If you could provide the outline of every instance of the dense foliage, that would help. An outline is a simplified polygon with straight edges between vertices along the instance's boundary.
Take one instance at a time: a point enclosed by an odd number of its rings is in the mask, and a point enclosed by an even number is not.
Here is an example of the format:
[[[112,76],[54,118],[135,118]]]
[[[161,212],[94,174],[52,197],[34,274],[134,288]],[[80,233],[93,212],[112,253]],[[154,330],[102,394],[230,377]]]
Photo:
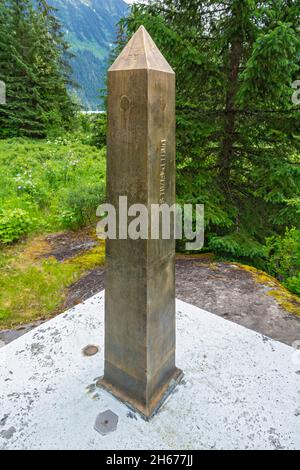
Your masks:
[[[33,232],[43,232],[58,231],[64,228],[76,229],[96,221],[96,210],[99,204],[103,202],[105,189],[105,148],[101,152],[95,147],[85,144],[80,141],[57,138],[51,141],[35,141],[23,139],[0,140],[0,246],[17,240],[23,235]]]
[[[34,9],[32,0],[3,0],[0,5],[0,80],[6,84],[7,104],[0,106],[0,138],[16,136],[39,137],[44,137],[48,134],[71,126],[74,115],[75,107],[68,93],[67,88],[71,71],[68,62],[70,58],[68,45],[65,41],[59,24],[53,14],[52,9],[48,7],[46,0],[37,1]]]
[[[300,294],[300,231],[294,228],[290,229],[287,229],[285,235],[281,237],[272,237],[267,240],[266,251],[266,257],[268,261],[267,266],[269,272],[283,282],[288,289],[297,294]]]
[[[292,83],[300,77],[300,0],[226,0],[155,0],[147,4],[134,5],[129,17],[122,20],[116,54],[141,23],[147,28],[177,74],[177,198],[182,203],[204,203],[206,230],[205,248],[227,258],[241,259],[269,271],[294,292],[300,294],[300,107],[292,103]],[[96,208],[104,199],[106,115],[86,116],[76,112],[76,107],[69,96],[71,55],[55,13],[48,5],[48,0],[2,0],[0,4],[0,80],[7,84],[7,103],[0,108],[0,246],[20,240],[25,234],[80,228],[94,221]],[[82,51],[84,66],[91,63],[91,52]],[[64,131],[77,126],[77,134],[70,139]],[[86,93],[94,103],[94,89],[87,87]],[[93,77],[93,85],[101,77]],[[96,47],[92,39],[89,46]]]
[[[300,77],[300,2],[291,0],[271,0],[265,1],[243,0],[205,0],[155,0],[146,5],[134,5],[130,16],[122,21],[119,49],[141,23],[146,27],[176,72],[177,78],[177,190],[179,202],[205,203],[206,218],[206,248],[222,254],[256,262],[264,257],[265,238],[284,234],[287,227],[300,227],[300,108],[292,104],[292,82]]]
[[[0,243],[6,244],[11,243],[18,240],[21,236],[29,232],[32,221],[29,216],[27,212],[21,209],[11,209],[3,210],[1,207],[0,212]]]

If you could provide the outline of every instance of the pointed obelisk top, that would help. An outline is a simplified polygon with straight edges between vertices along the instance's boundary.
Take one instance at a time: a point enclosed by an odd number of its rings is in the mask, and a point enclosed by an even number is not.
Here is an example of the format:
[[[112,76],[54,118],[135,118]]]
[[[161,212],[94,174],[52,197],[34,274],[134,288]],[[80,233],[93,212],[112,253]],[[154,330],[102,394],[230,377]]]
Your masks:
[[[169,73],[174,73],[174,72],[154,42],[144,26],[140,26],[140,27],[133,36],[108,71],[115,71],[139,69],[157,70]]]

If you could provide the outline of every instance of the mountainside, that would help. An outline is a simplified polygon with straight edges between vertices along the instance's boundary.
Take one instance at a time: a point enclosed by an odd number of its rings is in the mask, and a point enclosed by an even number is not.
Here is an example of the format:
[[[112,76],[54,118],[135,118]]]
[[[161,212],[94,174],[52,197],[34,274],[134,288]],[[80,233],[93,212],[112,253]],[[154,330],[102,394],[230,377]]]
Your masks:
[[[116,39],[117,24],[121,17],[125,16],[129,6],[122,0],[48,0],[48,4],[57,9],[56,15],[62,24],[66,33],[66,38],[72,47],[72,51],[77,55],[72,61],[75,81],[82,87],[76,92],[85,109],[99,109],[100,105],[99,93],[105,82],[105,75],[107,64],[107,59],[111,48]]]

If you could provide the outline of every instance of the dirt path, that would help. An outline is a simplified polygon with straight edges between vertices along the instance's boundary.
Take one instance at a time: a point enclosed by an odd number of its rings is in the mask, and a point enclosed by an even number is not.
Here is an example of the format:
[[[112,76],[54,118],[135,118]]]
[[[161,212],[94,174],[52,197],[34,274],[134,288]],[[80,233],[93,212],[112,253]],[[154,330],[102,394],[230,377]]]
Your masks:
[[[211,257],[200,256],[190,257],[178,256],[176,263],[176,296],[180,299],[277,340],[291,345],[295,341],[300,339],[300,317],[289,312],[293,311],[300,315],[300,302],[291,297],[271,278],[250,268],[244,268],[235,263],[213,262]],[[85,275],[68,289],[65,303],[60,308],[61,312],[80,303],[104,289],[105,268],[99,267],[85,274]],[[54,246],[50,254],[60,261],[71,257],[83,250],[88,250],[97,243],[90,237],[86,239],[83,232],[73,237],[59,234],[47,239]],[[34,328],[37,324],[31,324],[12,330],[0,331],[0,347]]]

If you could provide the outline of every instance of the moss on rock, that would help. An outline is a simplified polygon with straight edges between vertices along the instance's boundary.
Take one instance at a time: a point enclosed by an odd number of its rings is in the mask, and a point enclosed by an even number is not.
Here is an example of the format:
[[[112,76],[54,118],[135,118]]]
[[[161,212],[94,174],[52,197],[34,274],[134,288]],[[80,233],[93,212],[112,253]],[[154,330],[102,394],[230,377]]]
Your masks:
[[[300,316],[300,298],[296,295],[290,293],[278,280],[264,272],[255,268],[254,267],[237,263],[234,263],[242,269],[251,273],[255,281],[259,284],[266,286],[268,290],[267,293],[270,296],[274,297],[281,307],[285,310],[295,315]]]

